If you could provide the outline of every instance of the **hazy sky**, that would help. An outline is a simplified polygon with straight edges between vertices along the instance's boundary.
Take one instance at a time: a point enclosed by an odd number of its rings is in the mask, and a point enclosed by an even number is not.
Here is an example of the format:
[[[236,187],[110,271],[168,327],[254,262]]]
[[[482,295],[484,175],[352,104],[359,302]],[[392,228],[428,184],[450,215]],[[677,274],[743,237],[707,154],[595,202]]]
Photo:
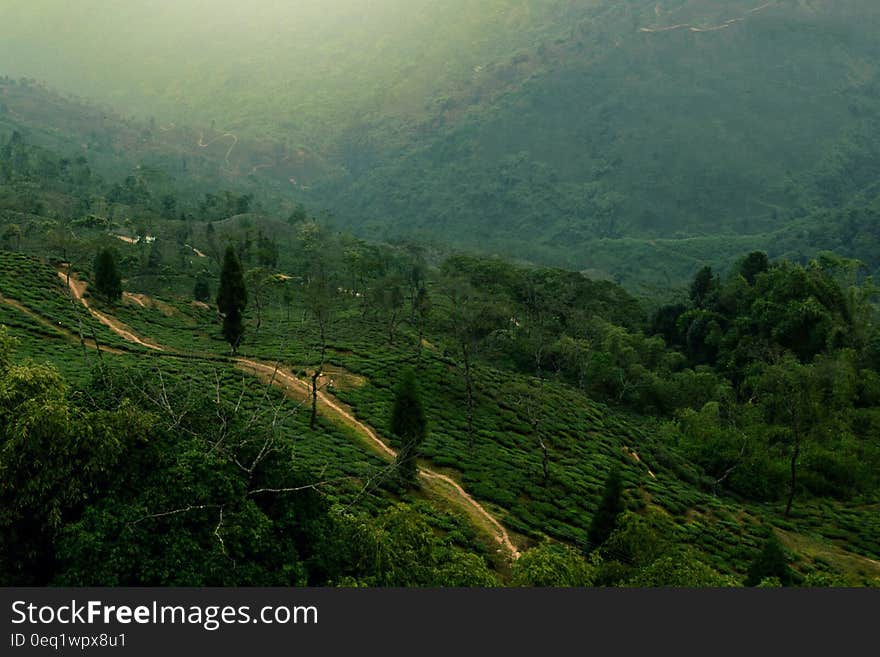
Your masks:
[[[459,78],[494,58],[509,55],[520,43],[530,43],[551,8],[570,4],[557,0],[274,0],[48,0],[3,0],[0,6],[0,72],[37,78],[87,98],[111,101],[129,111],[156,111],[171,116],[178,112],[222,115],[231,121],[245,113],[265,114],[280,96],[297,111],[317,114],[319,105],[329,103],[331,113],[364,111],[364,100],[391,93],[399,105],[423,103],[448,80]]]

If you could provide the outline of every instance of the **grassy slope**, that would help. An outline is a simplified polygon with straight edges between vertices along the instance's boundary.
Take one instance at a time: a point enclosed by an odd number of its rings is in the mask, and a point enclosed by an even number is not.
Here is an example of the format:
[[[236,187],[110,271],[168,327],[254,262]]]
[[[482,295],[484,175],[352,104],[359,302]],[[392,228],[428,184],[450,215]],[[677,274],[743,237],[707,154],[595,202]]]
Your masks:
[[[309,417],[300,400],[285,400],[275,388],[262,386],[252,377],[244,374],[225,358],[222,347],[205,358],[183,358],[155,353],[129,344],[83,313],[86,331],[95,330],[103,347],[101,358],[105,366],[151,372],[155,380],[160,374],[169,385],[175,382],[184,383],[199,394],[219,388],[221,396],[234,400],[241,398],[241,412],[247,414],[266,404],[280,405],[279,421],[284,439],[293,442],[295,461],[292,466],[315,477],[316,481],[330,481],[323,489],[333,500],[342,504],[356,503],[361,511],[375,512],[400,499],[398,494],[380,486],[364,494],[362,484],[384,468],[385,463],[352,429],[320,416],[316,430],[309,429]],[[98,358],[92,347],[84,354],[71,327],[71,305],[53,269],[31,257],[0,251],[0,321],[17,341],[16,356],[40,363],[50,363],[64,375],[74,394],[89,381]],[[503,571],[506,565],[497,554],[493,538],[476,529],[460,509],[445,498],[419,493],[405,494],[402,499],[412,504],[437,531],[445,535],[449,544],[486,557]],[[109,313],[124,315],[124,304],[112,309],[91,298],[90,303]],[[171,306],[142,313],[149,322]],[[174,311],[179,320],[183,318],[182,311]],[[47,327],[58,324],[58,331]],[[178,328],[177,336],[185,335]]]
[[[651,419],[629,416],[584,397],[581,392],[553,382],[543,383],[541,426],[551,451],[550,480],[543,482],[540,451],[532,435],[523,401],[524,391],[538,389],[536,380],[481,366],[478,370],[477,448],[468,447],[463,410],[463,389],[458,371],[439,346],[425,349],[419,373],[426,395],[431,435],[424,452],[432,467],[450,473],[528,544],[545,535],[576,545],[582,542],[609,466],[616,461],[623,464],[629,508],[657,510],[672,522],[671,539],[695,546],[719,571],[742,573],[758,547],[764,522],[781,529],[791,547],[802,547],[801,570],[827,569],[846,573],[856,583],[879,573],[875,561],[880,555],[876,506],[819,501],[800,501],[791,519],[784,521],[775,507],[745,506],[730,498],[713,496],[699,487],[700,473],[675,454],[674,446],[660,444],[654,437]],[[381,432],[387,423],[396,376],[403,366],[414,365],[414,352],[406,330],[392,347],[381,328],[352,309],[333,327],[331,362],[336,368],[331,391],[353,407],[358,417]],[[180,349],[193,350],[193,326],[202,333],[199,347],[220,355],[226,350],[205,312],[180,299],[166,298],[167,307],[123,305],[113,311],[138,332]],[[294,415],[288,430],[303,464],[329,474],[361,476],[376,460],[351,431],[324,420],[318,432],[310,432],[303,413]],[[245,343],[243,355],[284,362],[305,369],[316,357],[312,327],[286,324],[283,310],[272,308],[264,320],[264,329]],[[9,322],[22,342],[23,353],[56,363],[71,377],[86,376],[86,368],[76,345],[35,333],[15,309],[0,307],[0,321]],[[211,377],[219,367],[227,390],[238,395],[242,375],[224,370],[222,363],[129,354],[104,356],[160,368],[169,376]],[[11,278],[43,286],[53,272],[33,260],[3,253],[0,288],[8,290]],[[58,287],[26,300],[33,310],[51,317],[58,310]],[[301,310],[295,307],[291,317],[301,318]],[[442,338],[431,335],[431,341],[442,345]]]

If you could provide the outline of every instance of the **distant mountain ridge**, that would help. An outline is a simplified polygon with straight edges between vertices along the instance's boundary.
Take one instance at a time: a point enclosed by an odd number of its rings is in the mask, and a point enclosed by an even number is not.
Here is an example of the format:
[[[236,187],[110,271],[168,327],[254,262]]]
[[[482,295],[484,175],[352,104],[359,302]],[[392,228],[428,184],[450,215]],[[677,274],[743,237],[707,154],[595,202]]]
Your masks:
[[[383,153],[353,176],[340,201],[357,222],[391,217],[408,229],[475,235],[495,242],[513,236],[562,249],[598,237],[662,237],[767,231],[816,207],[840,207],[870,187],[880,171],[876,126],[880,110],[876,72],[877,42],[871,39],[880,11],[876,6],[843,31],[823,33],[827,21],[839,28],[840,10],[827,3],[809,12],[801,3],[778,3],[711,34],[683,29],[658,34],[634,31],[616,44],[613,22],[577,26],[578,33],[546,65],[490,104],[473,106],[463,117],[397,151]]]
[[[866,0],[724,0],[544,2],[501,0],[481,4],[421,2],[406,5],[386,0],[361,16],[356,3],[302,4],[302,13],[257,42],[247,39],[271,23],[272,11],[258,2],[250,14],[207,15],[189,37],[172,31],[160,51],[151,37],[180,17],[199,14],[199,3],[157,4],[151,11],[135,1],[118,13],[89,14],[93,30],[105,29],[108,53],[126,41],[115,27],[127,21],[132,27],[129,52],[154,52],[142,78],[130,75],[142,66],[124,58],[112,72],[87,69],[104,55],[75,42],[76,29],[57,35],[37,19],[67,15],[60,5],[37,8],[12,1],[4,10],[15,39],[0,44],[0,57],[24,67],[20,49],[27,38],[36,45],[51,32],[72,52],[65,67],[80,74],[83,91],[105,85],[104,99],[116,98],[124,106],[141,97],[145,112],[176,106],[190,126],[212,126],[203,133],[159,120],[158,129],[174,125],[167,142],[213,158],[215,173],[231,183],[270,187],[279,197],[332,211],[342,225],[368,237],[427,239],[590,271],[627,281],[646,282],[662,272],[673,280],[685,279],[702,263],[726,263],[725,238],[771,249],[776,235],[817,215],[875,206],[880,192],[880,82],[878,78],[880,6]],[[32,68],[47,70],[61,60],[46,50]],[[272,52],[283,66],[265,68]],[[290,44],[278,35],[299,35]],[[824,247],[806,240],[803,248]]]

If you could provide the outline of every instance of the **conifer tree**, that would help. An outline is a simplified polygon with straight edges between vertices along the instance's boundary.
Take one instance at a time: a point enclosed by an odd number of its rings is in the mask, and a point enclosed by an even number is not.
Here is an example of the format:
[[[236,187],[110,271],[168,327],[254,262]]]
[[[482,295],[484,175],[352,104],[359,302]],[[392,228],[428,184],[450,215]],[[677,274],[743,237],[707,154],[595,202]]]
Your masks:
[[[711,267],[707,266],[701,269],[696,275],[690,287],[690,298],[696,308],[703,308],[720,286],[720,280],[717,274],[714,273]]]
[[[784,550],[775,534],[771,531],[766,540],[762,549],[749,569],[745,585],[751,587],[757,586],[767,579],[777,579],[782,586],[790,586],[794,583],[794,574],[790,567]]]
[[[616,527],[618,517],[624,509],[622,497],[622,482],[619,466],[614,466],[606,481],[602,499],[598,508],[593,517],[588,533],[588,550],[591,551],[599,547],[606,542]]]
[[[122,289],[121,276],[118,271],[113,253],[110,249],[104,249],[97,254],[94,264],[95,285],[97,289],[106,299],[111,304],[122,297]]]
[[[390,430],[400,447],[397,459],[398,472],[401,480],[408,484],[412,484],[416,481],[417,471],[416,460],[419,450],[427,435],[427,425],[424,410],[414,372],[410,370],[406,370],[397,386],[390,425]]]
[[[247,304],[247,293],[242,268],[234,248],[230,245],[226,250],[221,273],[217,299],[218,309],[223,316],[223,335],[231,347],[233,353],[236,353],[244,332],[243,314]]]

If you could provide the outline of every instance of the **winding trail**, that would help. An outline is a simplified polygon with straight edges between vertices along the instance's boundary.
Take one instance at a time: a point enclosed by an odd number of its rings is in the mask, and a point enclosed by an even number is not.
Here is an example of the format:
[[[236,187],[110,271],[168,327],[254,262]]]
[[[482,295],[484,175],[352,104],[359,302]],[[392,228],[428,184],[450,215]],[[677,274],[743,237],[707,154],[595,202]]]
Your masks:
[[[718,25],[710,26],[700,26],[689,23],[682,23],[674,25],[662,27],[643,27],[638,30],[643,33],[656,33],[672,31],[680,29],[687,29],[691,32],[697,33],[718,31],[726,29],[737,23],[744,21],[747,16],[763,11],[772,6],[775,3],[772,1],[744,12],[741,18],[730,19]],[[659,5],[655,6],[655,14],[660,17]]]
[[[434,492],[461,507],[473,522],[492,536],[499,545],[499,550],[507,553],[512,560],[519,558],[520,553],[506,529],[489,511],[450,476],[421,466],[419,475],[432,485]],[[78,301],[99,321],[126,341],[172,356],[187,356],[191,354],[155,343],[139,336],[126,324],[91,307],[84,296],[88,284],[79,280],[75,274],[62,267],[58,272],[59,277],[69,289],[74,299]],[[389,461],[393,461],[398,453],[386,443],[372,427],[357,419],[349,407],[330,395],[319,390],[317,394],[319,408],[326,414],[335,415],[345,424],[364,436],[377,452]],[[311,394],[311,385],[280,366],[237,356],[234,360],[238,368],[283,389],[288,394],[297,390],[299,397]],[[18,308],[29,314],[34,314],[15,302]],[[10,300],[3,299],[7,303],[14,303]]]
[[[232,138],[233,141],[226,153],[225,158],[225,162],[227,166],[231,166],[229,158],[238,141],[238,137],[231,133],[226,133],[217,137],[206,143],[204,141],[204,133],[201,133],[197,145],[201,148],[205,148],[218,141],[225,138]]]
[[[627,446],[623,446],[623,451],[635,462],[641,465],[644,465],[650,477],[656,480],[656,475],[642,460],[637,452]]]
[[[59,335],[71,344],[80,345],[84,342],[87,347],[91,349],[98,349],[98,346],[93,338],[81,338],[61,325],[57,325],[48,319],[34,312],[19,302],[4,296],[0,293],[0,303],[7,305],[27,316],[34,321],[45,328]],[[118,355],[124,353],[121,350],[101,344],[100,349],[105,352],[116,354]]]
[[[507,531],[497,519],[493,516],[458,483],[449,476],[420,466],[420,477],[430,481],[441,482],[452,489],[458,497],[470,507],[470,511],[492,527],[497,542],[515,559],[520,556],[520,552],[513,543]],[[390,460],[397,458],[397,452],[393,449],[369,426],[357,419],[348,407],[322,391],[318,391],[317,395],[319,402],[342,418],[345,424],[356,429],[366,437],[379,453]],[[237,358],[236,361],[241,368],[269,379],[276,378],[303,391],[307,396],[311,394],[311,385],[281,368],[244,358]]]
[[[145,303],[139,295],[135,295],[127,292],[123,292],[123,299],[129,301],[138,305],[143,308],[147,307]]]
[[[98,311],[91,307],[84,295],[87,286],[85,282],[79,281],[73,272],[68,273],[66,269],[58,270],[58,275],[68,288],[74,299],[78,301],[99,321],[125,340],[155,351],[163,352],[167,350],[164,347],[141,338],[128,328],[125,324]]]
[[[188,244],[185,244],[186,247],[190,248],[195,255],[201,258],[207,258],[208,256],[203,252]]]
[[[692,26],[689,24],[678,24],[670,26],[653,28],[644,27],[640,28],[640,32],[651,33],[663,32],[670,31],[682,28],[688,28]]]

